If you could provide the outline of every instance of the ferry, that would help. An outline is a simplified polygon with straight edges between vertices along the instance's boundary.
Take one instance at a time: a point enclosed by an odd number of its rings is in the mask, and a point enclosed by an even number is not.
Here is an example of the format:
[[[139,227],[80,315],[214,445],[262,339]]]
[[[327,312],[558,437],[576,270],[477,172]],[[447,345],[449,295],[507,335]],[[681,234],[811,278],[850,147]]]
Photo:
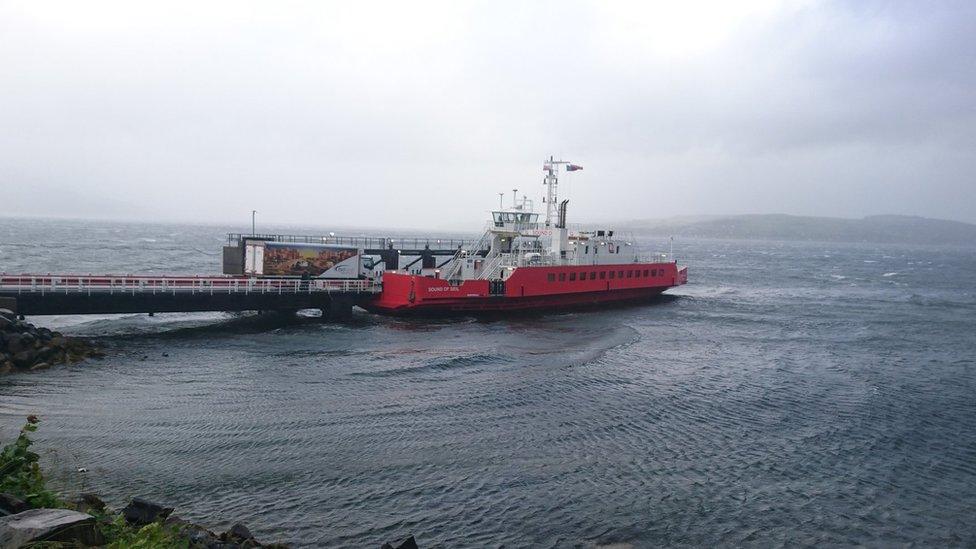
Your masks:
[[[622,239],[611,229],[582,230],[569,228],[566,223],[568,200],[558,201],[559,170],[580,171],[580,166],[551,157],[544,163],[545,218],[541,221],[532,200],[513,191],[512,204],[493,211],[484,234],[476,244],[460,249],[440,265],[433,261],[416,271],[387,270],[382,273],[382,290],[363,306],[372,312],[395,315],[431,315],[507,311],[542,311],[645,301],[671,288],[687,283],[687,267],[678,265],[671,253],[647,257],[640,255],[634,242]]]

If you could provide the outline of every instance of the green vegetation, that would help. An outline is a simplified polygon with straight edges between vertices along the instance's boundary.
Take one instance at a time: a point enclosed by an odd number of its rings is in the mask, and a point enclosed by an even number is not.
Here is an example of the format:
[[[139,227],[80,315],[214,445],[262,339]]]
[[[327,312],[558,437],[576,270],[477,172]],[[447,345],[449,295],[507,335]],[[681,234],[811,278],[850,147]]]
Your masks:
[[[77,506],[62,500],[52,491],[47,488],[39,463],[39,455],[29,449],[33,443],[28,436],[38,429],[39,419],[30,415],[15,441],[5,446],[0,453],[0,493],[5,493],[23,500],[32,508],[65,508],[72,509]],[[96,517],[98,527],[105,539],[106,547],[114,549],[130,548],[153,549],[167,549],[188,548],[189,544],[177,527],[167,526],[158,522],[139,527],[129,525],[121,515],[105,510],[89,510],[85,511]],[[43,547],[62,547],[62,544],[46,542]]]
[[[157,522],[138,528],[128,525],[122,516],[118,515],[110,522],[102,522],[101,530],[107,541],[106,547],[110,549],[161,549],[178,548],[183,549],[189,547],[189,542],[179,536],[179,531],[174,528],[165,526]]]
[[[28,434],[36,431],[39,421],[36,416],[29,416],[26,423],[21,429],[18,437],[13,443],[5,446],[0,454],[0,492],[10,494],[23,500],[33,508],[55,508],[64,506],[54,493],[46,489],[45,482],[38,461],[40,456],[29,449],[32,444]]]

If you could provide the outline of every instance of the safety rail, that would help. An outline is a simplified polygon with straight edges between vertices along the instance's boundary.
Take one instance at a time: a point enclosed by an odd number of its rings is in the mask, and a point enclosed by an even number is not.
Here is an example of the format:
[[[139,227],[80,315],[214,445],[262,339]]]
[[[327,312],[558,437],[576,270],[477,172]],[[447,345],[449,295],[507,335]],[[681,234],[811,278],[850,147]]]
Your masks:
[[[481,272],[478,276],[479,279],[488,279],[497,278],[496,273],[503,265],[503,261],[510,260],[511,254],[501,254],[486,260],[485,264],[482,268]]]
[[[642,254],[637,256],[636,262],[641,263],[672,263],[673,261],[670,256],[666,253],[654,253],[652,254]]]
[[[659,264],[672,262],[666,254],[626,255],[622,254],[618,257],[613,255],[601,256],[601,258],[614,258],[608,263],[593,261],[588,262],[577,258],[560,258],[549,255],[541,254],[533,256],[530,251],[527,258],[525,253],[520,254],[510,253],[500,254],[486,258],[486,263],[479,278],[487,278],[495,275],[500,268],[511,267],[553,266],[576,267],[627,264]]]
[[[321,244],[356,247],[366,249],[422,249],[426,247],[442,250],[454,250],[469,246],[476,241],[468,239],[446,238],[412,237],[393,238],[388,237],[352,236],[328,235],[321,236],[307,235],[269,234],[258,234],[228,233],[227,238],[228,245],[235,246],[244,239],[253,239],[273,242],[292,243]]]
[[[477,255],[480,251],[489,249],[491,242],[491,233],[486,231],[474,245],[467,248],[459,248],[451,261],[451,269],[447,274],[446,279],[453,279],[457,278],[462,268],[462,260],[473,255]]]
[[[116,294],[130,293],[155,294],[159,293],[186,294],[292,294],[325,292],[360,293],[377,293],[382,288],[377,282],[367,279],[320,279],[225,277],[126,276],[102,275],[12,275],[0,274],[0,294],[49,293]]]

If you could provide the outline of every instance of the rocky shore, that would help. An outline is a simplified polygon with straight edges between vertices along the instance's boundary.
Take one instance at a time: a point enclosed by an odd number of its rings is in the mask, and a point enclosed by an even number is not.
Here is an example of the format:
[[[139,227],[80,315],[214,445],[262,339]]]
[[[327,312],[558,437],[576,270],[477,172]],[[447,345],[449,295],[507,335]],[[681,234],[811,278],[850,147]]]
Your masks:
[[[235,523],[227,530],[218,534],[200,525],[188,522],[173,514],[175,509],[135,497],[120,513],[109,509],[99,497],[93,494],[84,494],[61,507],[45,508],[30,508],[29,504],[9,494],[0,493],[0,548],[30,547],[41,544],[45,547],[131,547],[206,549],[248,549],[252,548],[289,549],[288,545],[281,543],[261,543],[244,524]],[[380,549],[418,549],[414,536],[392,543],[383,543]]]
[[[0,448],[0,548],[42,547],[50,548],[105,547],[112,549],[139,547],[147,549],[242,549],[256,548],[287,549],[287,545],[280,543],[261,543],[244,524],[236,523],[224,532],[216,533],[203,526],[183,520],[174,514],[174,508],[140,498],[133,498],[121,511],[112,510],[96,495],[88,493],[74,498],[66,498],[48,489],[39,464],[39,456],[29,448],[34,444],[29,435],[37,430],[39,419],[30,415],[15,441]],[[380,549],[418,549],[414,536],[392,543],[383,543]]]
[[[94,494],[85,494],[61,507],[30,508],[28,503],[9,494],[0,493],[0,547],[8,548],[27,547],[43,543],[45,547],[124,547],[133,546],[163,548],[180,547],[199,549],[241,549],[254,548],[287,549],[287,545],[277,543],[265,544],[256,540],[248,528],[237,522],[226,531],[218,534],[203,527],[183,520],[172,514],[174,509],[135,497],[120,513],[110,509]]]
[[[14,313],[0,309],[0,375],[17,371],[25,371],[45,369],[53,365],[74,363],[90,357],[99,357],[103,356],[94,344],[86,340],[65,336],[60,333],[19,320]]]

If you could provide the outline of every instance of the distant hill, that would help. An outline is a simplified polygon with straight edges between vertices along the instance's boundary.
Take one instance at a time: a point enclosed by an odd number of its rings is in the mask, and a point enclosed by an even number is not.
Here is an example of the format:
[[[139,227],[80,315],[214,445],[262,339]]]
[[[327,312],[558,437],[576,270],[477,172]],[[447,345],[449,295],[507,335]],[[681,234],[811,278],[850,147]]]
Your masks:
[[[705,216],[636,221],[620,224],[625,228],[653,234],[713,238],[858,242],[967,245],[976,246],[976,225],[961,222],[912,216],[890,215],[871,216],[859,219],[796,216],[781,214],[763,214],[757,215]]]

